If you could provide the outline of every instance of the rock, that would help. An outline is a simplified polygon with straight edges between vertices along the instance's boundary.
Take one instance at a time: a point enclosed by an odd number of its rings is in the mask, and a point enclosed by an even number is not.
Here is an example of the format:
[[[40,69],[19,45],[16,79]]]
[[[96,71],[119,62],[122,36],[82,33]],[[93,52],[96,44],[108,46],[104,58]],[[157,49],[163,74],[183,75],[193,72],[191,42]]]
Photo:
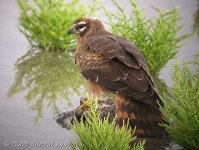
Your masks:
[[[82,117],[83,121],[85,121],[85,116],[87,116],[87,114],[89,107],[84,107],[80,109],[80,108],[85,100],[86,101],[88,100],[84,98],[81,98],[80,101],[80,106],[79,106],[75,109],[71,111],[64,112],[58,115],[56,119],[56,122],[64,128],[68,129],[69,130],[71,129],[70,124],[70,123],[73,124],[76,117],[76,119],[79,123]],[[97,111],[101,112],[100,113],[100,118],[102,119],[108,116],[109,114],[109,122],[112,122],[115,117],[115,103],[114,99],[108,99],[110,98],[106,99],[98,100],[98,105]]]

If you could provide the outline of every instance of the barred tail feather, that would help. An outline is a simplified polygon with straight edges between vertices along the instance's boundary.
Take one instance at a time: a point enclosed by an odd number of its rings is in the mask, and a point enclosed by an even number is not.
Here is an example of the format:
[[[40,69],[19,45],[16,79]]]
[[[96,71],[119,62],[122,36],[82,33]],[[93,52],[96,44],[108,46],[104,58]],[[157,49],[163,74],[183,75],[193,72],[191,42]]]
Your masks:
[[[151,137],[159,137],[159,138],[163,137],[167,135],[165,129],[158,124],[160,124],[164,122],[162,115],[158,107],[140,102],[135,100],[127,99],[121,96],[117,96],[116,101],[116,107],[117,117],[117,121],[120,126],[124,123],[123,122],[128,120],[129,118],[129,123],[132,129],[133,129],[136,127],[135,133],[133,133],[139,137],[146,137],[144,138]]]

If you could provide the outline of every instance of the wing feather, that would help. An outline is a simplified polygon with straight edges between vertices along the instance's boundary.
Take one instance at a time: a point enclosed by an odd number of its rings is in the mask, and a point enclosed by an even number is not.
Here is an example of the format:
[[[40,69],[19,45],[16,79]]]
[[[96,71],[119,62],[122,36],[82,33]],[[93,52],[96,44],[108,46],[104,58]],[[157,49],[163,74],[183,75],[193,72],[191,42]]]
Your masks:
[[[134,47],[131,43],[119,37],[115,36],[108,36],[102,35],[104,36],[95,36],[91,38],[85,43],[84,47],[85,49],[79,52],[79,56],[77,53],[76,58],[77,64],[85,78],[91,81],[99,84],[112,92],[121,94],[127,97],[150,104],[157,104],[154,97],[158,98],[154,83],[149,72],[146,64],[144,58],[138,49]]]

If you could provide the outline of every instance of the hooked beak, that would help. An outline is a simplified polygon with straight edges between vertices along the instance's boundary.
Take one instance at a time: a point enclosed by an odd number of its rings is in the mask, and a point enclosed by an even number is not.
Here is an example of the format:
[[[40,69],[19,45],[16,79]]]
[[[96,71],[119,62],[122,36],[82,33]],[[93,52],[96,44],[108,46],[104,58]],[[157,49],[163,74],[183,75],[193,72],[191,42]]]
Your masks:
[[[70,34],[76,33],[76,30],[74,26],[72,27],[71,27],[67,34],[69,35]]]

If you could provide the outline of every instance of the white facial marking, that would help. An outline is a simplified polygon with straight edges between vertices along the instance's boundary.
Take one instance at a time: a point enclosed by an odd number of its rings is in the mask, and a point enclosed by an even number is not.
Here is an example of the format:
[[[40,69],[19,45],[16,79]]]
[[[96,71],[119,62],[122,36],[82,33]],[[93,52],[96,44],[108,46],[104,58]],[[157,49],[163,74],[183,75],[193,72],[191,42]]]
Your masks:
[[[82,21],[78,23],[75,25],[79,26],[83,25],[84,26],[77,31],[79,32],[83,32],[86,28],[85,24],[86,26],[86,22],[84,21]]]
[[[86,25],[85,27],[82,28],[78,31],[82,32],[86,29]]]
[[[82,21],[76,24],[80,25],[85,25],[87,23],[84,21]]]

